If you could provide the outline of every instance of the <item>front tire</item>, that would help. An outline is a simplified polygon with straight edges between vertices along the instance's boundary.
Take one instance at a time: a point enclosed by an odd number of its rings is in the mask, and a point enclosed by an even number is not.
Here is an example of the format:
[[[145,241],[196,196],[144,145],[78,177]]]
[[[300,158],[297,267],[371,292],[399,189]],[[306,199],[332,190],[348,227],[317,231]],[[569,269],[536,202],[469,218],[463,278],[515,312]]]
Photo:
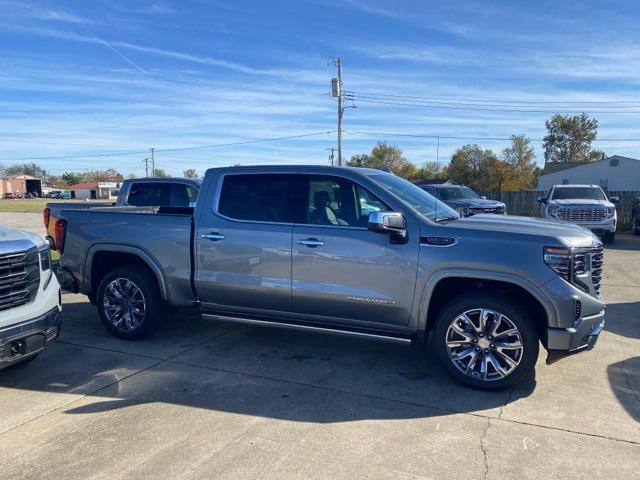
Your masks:
[[[611,244],[614,243],[615,239],[615,232],[607,232],[603,235],[602,239],[603,243],[607,244]]]
[[[147,337],[154,333],[161,326],[164,316],[162,299],[159,294],[156,280],[152,273],[143,267],[132,266],[117,268],[107,273],[100,283],[97,293],[96,304],[101,320],[108,331],[116,337],[127,340],[134,340]]]
[[[508,297],[487,291],[463,294],[452,301],[441,311],[434,329],[434,342],[436,356],[447,373],[460,382],[471,387],[484,390],[499,390],[515,386],[532,374],[539,354],[539,342],[537,329],[533,321],[522,306]]]

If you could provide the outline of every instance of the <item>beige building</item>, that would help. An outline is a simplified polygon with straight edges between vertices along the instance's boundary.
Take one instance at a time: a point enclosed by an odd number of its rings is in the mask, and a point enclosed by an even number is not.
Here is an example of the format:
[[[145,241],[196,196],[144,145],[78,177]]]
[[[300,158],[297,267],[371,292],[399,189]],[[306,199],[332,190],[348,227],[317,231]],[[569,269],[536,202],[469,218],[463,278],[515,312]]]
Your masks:
[[[9,195],[16,197],[23,197],[30,193],[42,197],[42,182],[39,178],[27,175],[22,175],[9,178],[0,178],[0,198],[4,198]]]

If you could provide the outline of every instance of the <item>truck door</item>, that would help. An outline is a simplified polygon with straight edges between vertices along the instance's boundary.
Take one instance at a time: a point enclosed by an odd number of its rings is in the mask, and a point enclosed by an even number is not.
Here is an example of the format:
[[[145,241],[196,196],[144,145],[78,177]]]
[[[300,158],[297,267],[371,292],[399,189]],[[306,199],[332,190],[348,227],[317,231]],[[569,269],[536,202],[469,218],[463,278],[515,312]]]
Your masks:
[[[270,311],[291,313],[291,243],[295,204],[300,205],[300,201],[295,201],[296,192],[302,192],[300,176],[296,173],[240,173],[223,175],[214,203],[199,219],[195,234],[196,248],[196,287],[204,310],[240,311],[245,313]]]
[[[413,224],[415,231],[410,231],[410,242],[403,244],[391,244],[389,236],[368,230],[366,226],[369,213],[373,211],[391,210],[388,206],[362,186],[342,177],[330,176],[302,175],[306,178],[305,221],[294,226],[292,248],[293,311],[298,314],[331,317],[333,322],[362,326],[364,322],[381,325],[407,326],[409,320],[416,282],[419,241],[417,226]]]

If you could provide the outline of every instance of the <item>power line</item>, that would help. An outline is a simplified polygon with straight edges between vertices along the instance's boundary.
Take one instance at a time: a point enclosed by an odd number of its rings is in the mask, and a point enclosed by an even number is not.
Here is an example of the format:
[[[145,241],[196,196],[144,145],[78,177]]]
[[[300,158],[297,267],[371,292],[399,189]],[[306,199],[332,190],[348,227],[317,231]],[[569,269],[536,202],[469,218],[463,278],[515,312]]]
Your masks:
[[[430,102],[442,101],[447,103],[472,102],[498,106],[500,104],[534,104],[532,105],[545,104],[553,105],[562,104],[572,105],[593,104],[635,104],[632,106],[640,106],[640,100],[622,100],[600,101],[570,101],[566,100],[558,101],[519,100],[497,100],[485,99],[463,98],[450,98],[422,96],[402,95],[385,93],[367,92],[345,91],[346,94],[351,94],[367,96],[386,97],[412,99],[426,100]],[[619,108],[631,108],[623,106]]]
[[[418,138],[441,139],[466,140],[477,140],[500,141],[511,141],[511,137],[470,136],[437,135],[433,134],[410,134],[394,132],[362,131],[345,131],[344,133],[351,135],[360,135],[383,136]],[[598,138],[593,140],[593,142],[630,143],[640,143],[640,138],[632,139],[616,139]],[[543,138],[529,138],[530,141],[539,142],[545,141]]]
[[[360,102],[373,104],[395,106],[405,106],[415,108],[430,108],[467,111],[481,111],[507,113],[537,113],[552,114],[556,113],[573,114],[585,113],[598,114],[619,114],[623,115],[634,114],[640,114],[640,110],[636,111],[611,111],[597,110],[586,111],[582,110],[578,111],[539,110],[533,109],[506,109],[474,108],[458,106],[437,104],[403,102],[395,101],[387,101],[375,99],[371,99],[361,96],[347,97],[351,99],[356,99]]]

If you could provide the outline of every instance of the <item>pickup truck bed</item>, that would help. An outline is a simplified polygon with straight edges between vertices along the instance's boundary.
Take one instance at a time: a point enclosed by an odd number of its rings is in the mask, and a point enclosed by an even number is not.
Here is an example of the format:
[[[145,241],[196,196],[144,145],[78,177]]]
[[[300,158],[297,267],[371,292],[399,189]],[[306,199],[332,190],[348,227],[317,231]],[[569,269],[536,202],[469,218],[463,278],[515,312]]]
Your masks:
[[[90,294],[89,289],[102,279],[103,272],[111,267],[109,260],[113,254],[130,254],[133,263],[137,257],[143,259],[153,270],[159,285],[163,299],[176,306],[184,306],[193,305],[195,298],[191,283],[192,233],[192,214],[161,213],[164,209],[141,207],[113,207],[89,210],[67,210],[63,213],[65,221],[75,226],[66,235],[64,249],[65,267],[78,272],[82,277],[80,293]],[[85,231],[90,231],[90,235],[85,235]]]

